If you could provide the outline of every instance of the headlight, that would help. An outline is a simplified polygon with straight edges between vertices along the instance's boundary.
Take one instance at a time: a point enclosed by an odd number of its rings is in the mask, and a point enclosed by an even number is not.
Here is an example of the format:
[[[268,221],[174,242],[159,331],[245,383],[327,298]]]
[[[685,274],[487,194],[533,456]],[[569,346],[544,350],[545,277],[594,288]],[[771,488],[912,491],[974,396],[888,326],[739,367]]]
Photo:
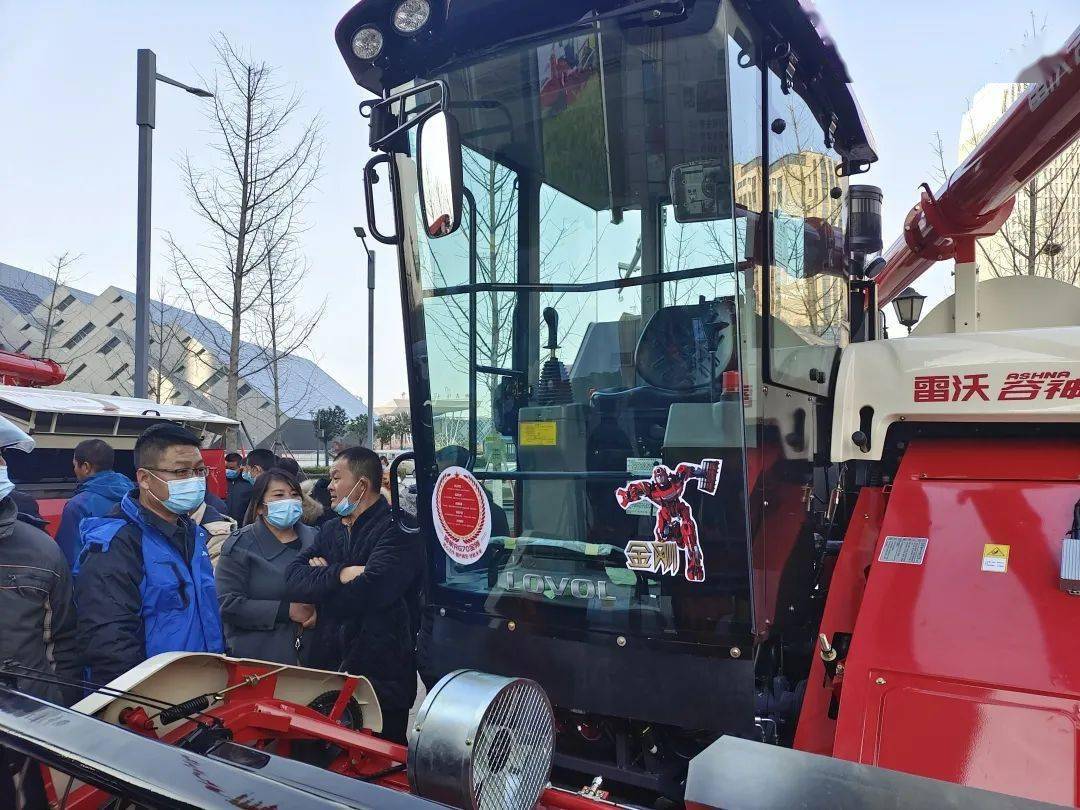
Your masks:
[[[383,36],[379,30],[371,26],[365,26],[358,30],[353,38],[352,47],[354,53],[359,59],[371,60],[378,56],[383,46]]]
[[[396,30],[403,34],[410,35],[418,31],[428,22],[430,15],[430,4],[425,0],[404,0],[395,7],[393,15],[393,24]]]

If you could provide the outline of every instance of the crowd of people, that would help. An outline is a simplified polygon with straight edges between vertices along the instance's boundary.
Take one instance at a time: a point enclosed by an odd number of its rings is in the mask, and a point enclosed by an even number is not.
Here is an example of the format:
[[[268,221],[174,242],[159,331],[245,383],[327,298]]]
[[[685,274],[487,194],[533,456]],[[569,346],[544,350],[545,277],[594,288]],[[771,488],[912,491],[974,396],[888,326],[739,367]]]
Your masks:
[[[206,652],[347,672],[369,678],[381,703],[384,738],[405,743],[408,715],[416,696],[415,650],[424,567],[424,550],[417,537],[396,530],[387,501],[384,462],[367,447],[349,447],[337,454],[325,478],[306,482],[297,462],[262,449],[226,455],[227,497],[223,500],[206,491],[207,471],[197,437],[181,425],[159,422],[143,432],[135,444],[135,481],[114,469],[114,450],[102,439],[83,440],[75,449],[72,462],[78,485],[64,509],[55,541],[45,531],[34,501],[17,492],[0,455],[0,643],[0,661],[19,668],[18,689],[67,706],[86,694],[87,684],[105,684],[156,654],[175,651]],[[29,764],[1,751],[4,761],[0,777],[0,806],[8,806],[5,793],[33,771]],[[0,416],[0,445],[4,453],[32,448],[33,440]]]

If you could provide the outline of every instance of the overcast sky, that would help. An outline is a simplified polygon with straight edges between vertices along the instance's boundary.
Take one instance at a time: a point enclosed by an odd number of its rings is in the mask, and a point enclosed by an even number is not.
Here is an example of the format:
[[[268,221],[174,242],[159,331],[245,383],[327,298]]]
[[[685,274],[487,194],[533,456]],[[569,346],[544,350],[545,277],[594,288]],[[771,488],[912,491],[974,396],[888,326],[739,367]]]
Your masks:
[[[325,141],[324,175],[309,204],[303,248],[312,268],[303,303],[313,307],[329,295],[328,313],[313,337],[312,348],[323,367],[351,390],[366,397],[364,261],[351,227],[363,221],[360,170],[367,156],[366,134],[355,107],[364,95],[352,82],[333,43],[332,29],[349,5],[347,1],[161,2],[0,0],[0,261],[41,272],[53,256],[66,250],[83,255],[74,271],[79,286],[94,293],[111,284],[134,289],[137,128],[134,119],[135,51],[142,46],[156,50],[159,72],[193,84],[213,69],[212,35],[220,32],[279,69],[279,77],[304,92],[306,113],[323,118]],[[861,179],[884,187],[886,245],[897,235],[920,182],[931,178],[933,132],[940,129],[949,159],[955,159],[960,118],[969,100],[986,81],[1008,81],[1039,53],[1019,50],[1031,7],[1047,28],[1041,51],[1057,50],[1080,19],[1076,0],[1042,0],[1032,7],[1007,0],[947,2],[940,0],[819,0],[817,5],[846,62],[859,99],[877,141],[881,163]],[[208,130],[201,100],[159,83],[153,193],[154,274],[166,271],[161,236],[167,229],[186,245],[203,244],[208,235],[184,196],[177,160],[186,149],[197,163],[207,163]],[[376,403],[405,391],[396,262],[392,250],[378,246]],[[942,265],[916,285],[935,302],[951,291],[950,267]]]

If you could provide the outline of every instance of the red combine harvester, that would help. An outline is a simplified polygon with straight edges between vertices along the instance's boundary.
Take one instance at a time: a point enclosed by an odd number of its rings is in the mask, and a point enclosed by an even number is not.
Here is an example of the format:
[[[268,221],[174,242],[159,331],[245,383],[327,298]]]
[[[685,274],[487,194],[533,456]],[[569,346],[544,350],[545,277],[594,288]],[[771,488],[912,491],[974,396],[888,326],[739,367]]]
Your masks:
[[[418,651],[429,693],[410,729],[408,749],[378,740],[379,702],[364,678],[196,654],[155,657],[67,711],[0,688],[0,741],[45,761],[57,806],[98,808],[113,794],[155,807],[393,807],[438,802],[466,808],[598,808],[606,806],[1012,808],[1078,804],[1080,665],[1069,630],[1080,620],[1080,289],[1036,276],[977,281],[973,241],[1001,226],[1016,189],[1071,143],[1080,127],[1080,31],[936,196],[925,192],[894,249],[881,253],[880,190],[848,182],[878,158],[836,49],[802,1],[362,0],[338,24],[336,42],[355,80],[379,98],[362,104],[375,154],[364,170],[370,233],[398,250],[419,505],[415,520],[394,504],[399,526],[425,542],[431,567]],[[878,309],[935,261],[956,259],[956,291],[903,339],[883,340]],[[372,184],[388,174],[391,215],[377,221]]]

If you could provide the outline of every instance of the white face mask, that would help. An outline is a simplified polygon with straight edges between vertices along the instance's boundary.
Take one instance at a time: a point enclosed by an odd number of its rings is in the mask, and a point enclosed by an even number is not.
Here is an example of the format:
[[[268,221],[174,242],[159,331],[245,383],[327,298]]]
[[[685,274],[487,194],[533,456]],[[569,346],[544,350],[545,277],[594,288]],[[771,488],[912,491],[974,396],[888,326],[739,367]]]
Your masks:
[[[350,497],[362,481],[358,480],[347,496],[341,499],[337,504],[333,506],[333,510],[341,517],[346,517],[352,514],[357,508],[359,501],[354,502],[350,501]]]
[[[175,514],[189,514],[200,506],[205,501],[206,481],[201,475],[189,478],[166,481],[150,471],[153,477],[165,484],[168,488],[169,496],[164,499],[159,499],[153,492],[148,490],[166,509]]]

